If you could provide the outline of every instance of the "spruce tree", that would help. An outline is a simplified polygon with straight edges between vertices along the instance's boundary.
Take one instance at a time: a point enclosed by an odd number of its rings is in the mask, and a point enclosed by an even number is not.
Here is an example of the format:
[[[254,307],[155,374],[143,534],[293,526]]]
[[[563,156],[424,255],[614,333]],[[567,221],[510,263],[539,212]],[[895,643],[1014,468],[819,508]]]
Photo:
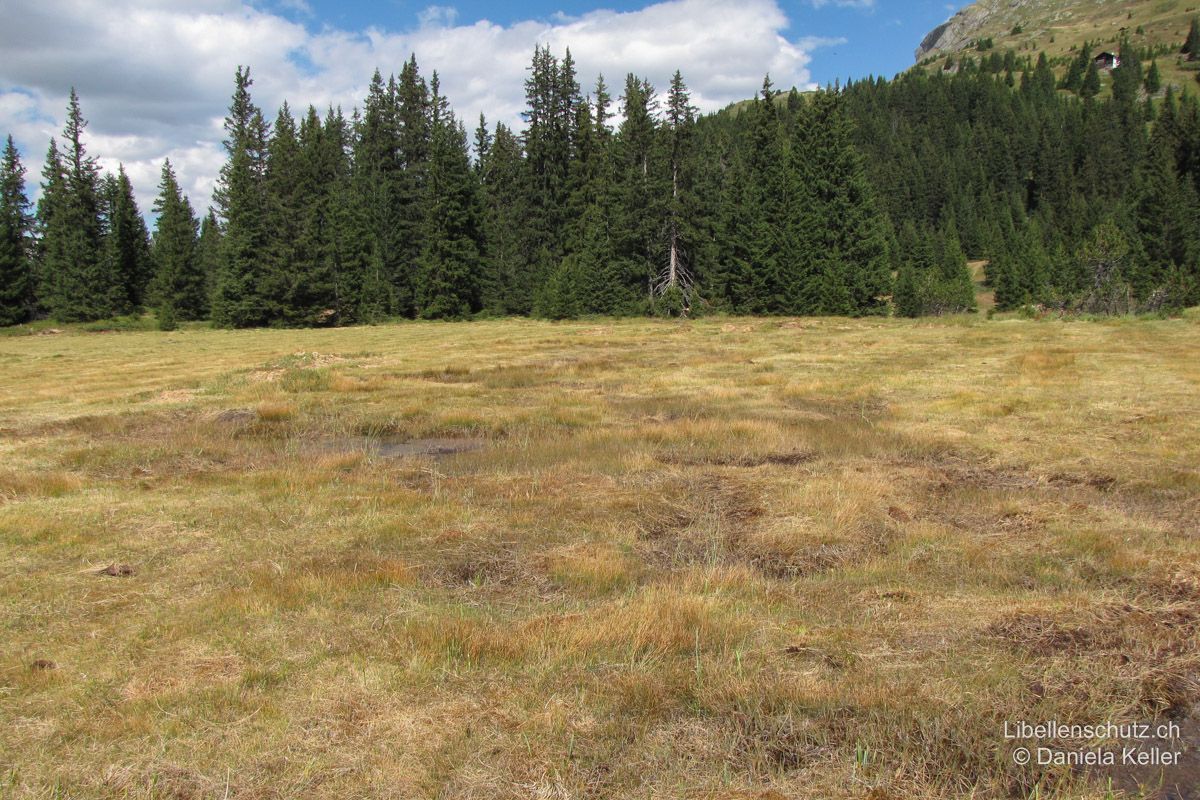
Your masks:
[[[1079,94],[1081,98],[1088,99],[1095,97],[1101,90],[1101,81],[1098,68],[1095,61],[1090,61],[1079,89]]]
[[[337,314],[336,319],[327,321],[354,322],[357,298],[356,292],[360,277],[356,270],[359,261],[353,226],[352,141],[351,129],[340,109],[331,109],[327,111],[321,130],[319,155],[315,156],[324,191],[321,195],[324,205],[317,204],[322,213],[308,220],[311,228],[320,232],[314,236],[320,242],[325,263],[319,272],[332,281],[332,298]]]
[[[573,63],[568,50],[561,64],[548,48],[537,46],[532,61],[530,75],[525,84],[527,109],[524,113],[527,124],[523,139],[527,177],[523,202],[528,217],[524,228],[526,239],[523,249],[527,257],[527,265],[520,270],[523,280],[517,288],[517,302],[526,313],[534,309],[535,294],[561,262],[568,231],[566,212],[568,198],[574,110],[581,101]]]
[[[1089,66],[1093,63],[1091,59],[1091,49],[1089,44],[1085,43],[1081,48],[1076,58],[1071,61],[1060,88],[1076,93],[1080,91]]]
[[[127,291],[121,275],[112,269],[113,261],[104,258],[99,169],[94,159],[88,155],[82,139],[86,123],[82,115],[77,94],[71,89],[67,121],[63,134],[66,146],[65,157],[59,160],[58,151],[52,147],[47,162],[48,173],[42,232],[44,254],[42,268],[47,291],[45,301],[52,318],[62,322],[96,320],[111,317],[128,309]]]
[[[433,104],[429,87],[419,73],[414,55],[401,71],[399,84],[393,89],[398,129],[398,147],[396,155],[401,168],[394,191],[398,217],[395,231],[399,273],[392,275],[396,294],[396,312],[409,317],[418,313],[417,285],[420,267],[419,263],[425,244],[422,238],[425,234],[427,210],[425,202],[432,147],[433,127]]]
[[[199,225],[189,201],[182,191],[169,160],[164,160],[158,194],[153,209],[158,216],[153,242],[153,255],[156,269],[150,295],[158,313],[160,327],[172,324],[176,319],[195,320],[204,318],[208,309],[206,278],[197,253]]]
[[[221,170],[215,197],[223,222],[223,252],[212,304],[213,323],[225,327],[246,327],[266,325],[279,318],[279,307],[270,294],[271,239],[268,225],[269,203],[266,185],[267,142],[270,130],[261,112],[251,101],[250,88],[253,82],[248,68],[238,67],[235,77],[235,89],[225,124],[228,159]]]
[[[31,244],[32,220],[29,214],[29,202],[25,193],[25,169],[20,161],[18,152],[10,134],[7,138],[0,164],[0,327],[27,321],[34,311],[34,279]]]
[[[355,311],[354,294],[350,287],[354,278],[347,238],[350,220],[347,200],[351,191],[347,131],[344,118],[330,110],[323,124],[314,107],[310,106],[299,130],[295,168],[294,203],[296,211],[296,247],[284,294],[285,320],[292,325],[324,325],[353,320]]]
[[[270,312],[270,323],[297,324],[294,292],[297,282],[304,280],[299,274],[305,271],[300,265],[302,254],[301,230],[305,201],[301,196],[301,158],[296,123],[286,100],[277,114],[267,147],[263,184],[266,206],[266,261],[259,279],[259,293]],[[303,319],[307,315],[302,311],[299,316]]]
[[[946,222],[938,237],[940,248],[939,268],[937,277],[938,283],[935,297],[936,313],[960,313],[974,311],[976,307],[974,286],[965,256],[962,251],[955,221],[951,217]]]
[[[1156,137],[1139,176],[1134,211],[1134,217],[1141,254],[1140,262],[1131,271],[1129,278],[1137,297],[1142,300],[1163,283],[1167,275],[1176,270],[1193,266],[1197,253],[1196,230],[1197,224],[1194,186],[1183,184],[1179,179],[1176,167],[1176,159],[1167,137]]]
[[[928,234],[919,232],[911,220],[906,222],[898,237],[898,247],[900,251],[900,264],[893,293],[893,305],[898,316],[916,318],[932,312],[935,276],[938,267]]]
[[[214,210],[210,209],[200,224],[200,234],[197,242],[196,261],[203,278],[204,296],[204,315],[210,316],[218,277],[222,268],[224,254],[221,225]]]
[[[115,276],[122,288],[115,311],[123,314],[141,308],[146,301],[147,290],[154,274],[154,266],[150,251],[149,233],[135,199],[132,186],[123,166],[119,164],[118,175],[107,175],[102,183],[102,218],[104,230],[103,258],[106,264],[105,271]]]
[[[1145,91],[1152,96],[1157,94],[1161,89],[1161,75],[1156,60],[1152,60],[1151,64],[1146,74],[1144,85]]]
[[[820,91],[812,100],[814,145],[808,148],[809,168],[800,176],[809,186],[805,202],[812,202],[820,223],[812,282],[805,289],[805,297],[817,313],[858,315],[884,312],[886,308],[883,299],[891,286],[886,245],[887,223],[878,206],[860,154],[851,138],[851,124],[846,116],[840,95]],[[802,191],[793,172],[793,192],[798,194]]]
[[[1180,51],[1188,56],[1188,61],[1193,61],[1200,58],[1200,18],[1193,17],[1191,21],[1189,31],[1183,46]]]
[[[612,255],[608,261],[600,264],[608,292],[605,307],[594,309],[600,313],[617,314],[637,313],[647,308],[653,279],[666,249],[662,236],[665,206],[670,190],[660,147],[655,91],[649,82],[632,74],[627,75],[622,100],[622,121],[611,142],[613,200],[608,216]]]
[[[1131,45],[1127,38],[1123,38],[1119,50],[1119,63],[1112,71],[1112,85],[1113,99],[1120,103],[1131,104],[1136,101],[1144,81],[1141,64],[1140,55],[1135,47]]]
[[[480,178],[483,209],[484,273],[481,302],[486,310],[500,314],[526,313],[530,306],[524,269],[529,260],[524,248],[527,242],[523,227],[526,218],[527,174],[518,137],[507,127],[499,123],[486,158],[482,161]]]
[[[389,93],[377,69],[371,80],[361,117],[356,119],[353,164],[355,215],[354,235],[358,245],[356,274],[360,275],[356,316],[364,321],[372,322],[398,312],[397,285],[402,285],[405,306],[410,305],[411,278],[403,265],[398,234],[400,226],[398,206],[399,185],[401,180],[399,125],[395,96]]]
[[[783,314],[796,312],[796,277],[788,262],[788,254],[793,251],[786,241],[789,230],[788,173],[780,167],[784,162],[783,126],[779,118],[772,84],[768,75],[749,112],[745,157],[744,192],[739,200],[744,206],[744,215],[739,215],[740,229],[726,230],[726,236],[744,237],[744,245],[735,245],[740,251],[733,257],[750,280],[744,291],[745,299],[736,310],[751,313]]]
[[[35,220],[36,231],[35,268],[36,299],[40,310],[50,313],[56,308],[65,289],[66,275],[62,266],[65,262],[65,237],[58,234],[60,224],[58,220],[65,202],[66,186],[66,168],[57,146],[57,141],[51,138],[42,170],[41,195],[37,204]]]
[[[593,108],[589,98],[577,106],[569,178],[568,215],[569,223],[564,257],[537,293],[534,303],[538,313],[552,319],[572,318],[584,313],[596,313],[612,308],[614,285],[605,278],[606,266],[612,262],[611,227],[613,206],[612,202],[611,163],[608,150],[609,133],[606,126],[595,126]],[[606,117],[609,99],[601,78],[597,86],[598,102],[596,109],[601,119]]]
[[[418,264],[417,297],[420,316],[432,319],[463,318],[479,309],[479,281],[482,264],[479,252],[480,234],[478,201],[465,130],[450,111],[446,100],[441,93],[436,71],[431,80],[431,111],[432,137],[426,178],[424,206],[426,214],[422,239],[423,245]]]

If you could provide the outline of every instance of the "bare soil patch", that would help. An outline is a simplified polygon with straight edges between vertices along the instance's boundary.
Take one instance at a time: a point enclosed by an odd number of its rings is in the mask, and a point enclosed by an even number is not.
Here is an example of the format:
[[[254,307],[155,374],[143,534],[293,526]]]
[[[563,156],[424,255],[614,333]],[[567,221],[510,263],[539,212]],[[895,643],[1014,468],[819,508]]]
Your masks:
[[[662,453],[655,457],[662,463],[677,466],[724,466],[750,468],[768,465],[795,466],[808,463],[816,459],[817,455],[806,451],[790,451],[760,454],[735,456],[727,454],[708,454]]]
[[[485,445],[485,440],[472,438],[426,438],[404,439],[357,436],[352,435],[325,438],[312,443],[310,450],[323,454],[364,454],[378,458],[397,459],[422,456],[443,457],[482,450]]]

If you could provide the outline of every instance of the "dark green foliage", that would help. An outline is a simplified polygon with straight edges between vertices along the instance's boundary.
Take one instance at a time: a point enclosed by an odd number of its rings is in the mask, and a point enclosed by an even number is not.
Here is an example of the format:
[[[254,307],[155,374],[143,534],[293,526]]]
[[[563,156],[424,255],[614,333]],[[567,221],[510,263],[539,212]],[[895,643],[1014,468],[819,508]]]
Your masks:
[[[525,241],[523,248],[526,262],[518,270],[519,281],[514,287],[514,303],[523,314],[534,308],[536,295],[563,259],[566,227],[565,213],[569,190],[568,178],[571,158],[574,109],[580,101],[573,61],[568,50],[561,65],[548,48],[537,47],[533,56],[530,75],[525,84],[527,108],[525,115],[527,126],[523,139],[527,175],[524,202],[526,206]]]
[[[1200,57],[1200,18],[1193,17],[1191,21],[1190,28],[1181,52],[1187,55],[1189,61],[1193,61]]]
[[[910,317],[968,312],[976,309],[974,286],[961,248],[955,223],[952,217],[947,221],[942,230],[919,232],[911,222],[906,223],[899,236],[898,245],[901,252],[901,265],[898,272],[892,300],[896,315]]]
[[[418,263],[417,301],[421,316],[435,319],[464,318],[480,308],[479,286],[482,263],[479,250],[481,236],[476,181],[471,167],[465,128],[458,123],[440,92],[436,71],[433,76],[431,106],[432,138],[425,185],[423,246]]]
[[[1095,61],[1091,61],[1088,66],[1079,89],[1079,95],[1084,98],[1091,98],[1096,96],[1101,90],[1101,82],[1099,73],[1099,69]]]
[[[295,308],[293,304],[298,302],[303,305],[302,299],[290,296],[301,257],[300,242],[303,200],[300,195],[301,169],[300,144],[295,120],[286,101],[277,114],[267,147],[263,185],[265,200],[265,260],[259,275],[258,291],[265,308],[269,309],[272,323],[288,322],[293,313],[310,324],[304,308]]]
[[[1112,86],[1113,98],[1119,103],[1132,103],[1136,100],[1145,80],[1143,76],[1140,55],[1137,50],[1126,39],[1121,42],[1120,52],[1120,63],[1112,72]]]
[[[215,324],[228,327],[244,327],[268,324],[278,319],[280,315],[272,273],[270,214],[271,203],[267,188],[267,147],[269,128],[261,112],[252,102],[249,91],[252,82],[248,69],[239,68],[236,73],[235,90],[225,125],[227,136],[225,144],[229,157],[221,172],[215,197],[223,222],[223,251],[212,302],[212,316]]]
[[[1035,219],[1015,232],[1004,252],[994,260],[992,281],[995,287],[997,308],[1007,310],[1026,305],[1043,303],[1047,299],[1049,282],[1052,265],[1044,244],[1042,228]]]
[[[153,242],[153,258],[156,268],[150,295],[157,310],[160,327],[178,319],[195,320],[207,317],[208,305],[207,281],[197,253],[199,226],[189,201],[183,194],[169,161],[164,161],[159,188],[159,195],[153,208],[158,217]]]
[[[396,217],[394,232],[395,262],[391,279],[395,294],[395,312],[407,316],[419,314],[417,297],[418,264],[426,245],[423,237],[427,231],[426,183],[431,155],[433,128],[433,110],[428,86],[419,73],[414,55],[401,71],[399,83],[389,90],[398,123],[398,146],[396,157],[400,170],[393,188]]]
[[[1030,306],[1101,313],[1172,309],[1200,298],[1200,102],[1167,89],[1161,104],[1141,101],[1162,80],[1154,63],[1142,74],[1143,53],[1125,41],[1109,99],[1100,99],[1100,73],[1087,45],[1072,58],[1064,84],[1079,97],[1058,91],[1048,59],[1007,51],[960,57],[957,71],[915,69],[890,81],[873,78],[809,94],[775,91],[767,79],[758,97],[713,115],[697,115],[678,72],[661,100],[646,79],[629,74],[617,102],[600,79],[589,97],[581,94],[572,59],[537,47],[526,86],[528,125],[522,135],[479,119],[472,162],[466,134],[434,79],[428,86],[410,57],[397,78],[374,77],[361,113],[292,116],[285,103],[271,127],[251,101],[249,71],[239,69],[226,127],[228,156],[211,211],[198,227],[173,177],[165,173],[153,252],[159,275],[147,293],[146,233],[124,173],[103,178],[78,141],[83,124],[75,97],[61,148],[51,143],[35,225],[6,213],[0,265],[19,277],[5,281],[7,320],[47,311],[62,319],[96,319],[155,303],[163,327],[210,313],[217,325],[329,325],[401,315],[443,319],[485,314],[537,314],[555,319],[594,314],[689,314],[711,310],[767,314],[940,314],[973,311],[976,297],[966,257],[987,260],[986,277],[1001,310]],[[28,204],[6,198],[4,209]]]
[[[1076,93],[1080,92],[1085,78],[1089,70],[1094,64],[1092,58],[1090,45],[1085,43],[1080,49],[1075,59],[1073,59],[1060,87]]]
[[[484,263],[481,284],[481,302],[486,311],[499,314],[511,314],[527,312],[526,283],[522,270],[528,262],[523,226],[527,206],[526,173],[519,141],[509,128],[499,123],[486,155],[479,162],[480,185],[483,214]]]
[[[1156,60],[1151,62],[1151,64],[1146,74],[1144,85],[1145,90],[1148,94],[1153,95],[1157,94],[1161,89],[1161,75]]]
[[[351,180],[350,133],[344,117],[330,108],[323,122],[311,105],[300,126],[297,145],[294,196],[296,238],[294,259],[290,265],[284,288],[285,322],[295,325],[330,325],[355,319],[360,298],[356,294],[358,262],[353,244],[354,204],[354,187]]]
[[[221,225],[214,212],[211,208],[208,213],[201,222],[199,238],[197,242],[196,261],[203,278],[205,305],[211,312],[211,305],[215,290],[217,278],[223,262],[223,249]]]
[[[133,194],[132,185],[121,165],[116,176],[108,175],[102,180],[102,219],[104,242],[102,257],[105,261],[105,272],[115,276],[120,280],[123,290],[117,306],[118,314],[141,308],[146,300],[147,290],[154,274],[154,265],[150,252],[149,233]]]
[[[1126,237],[1117,225],[1110,220],[1106,220],[1095,228],[1089,237],[1080,247],[1076,255],[1076,263],[1082,279],[1083,292],[1078,304],[1080,310],[1091,313],[1121,314],[1135,310],[1129,279],[1129,260],[1130,250]]]
[[[53,144],[47,158],[42,202],[39,207],[42,256],[42,301],[52,317],[61,322],[98,320],[129,312],[131,308],[126,277],[115,270],[116,260],[105,255],[100,174],[95,160],[87,154],[81,138],[85,127],[77,94],[72,89],[68,109],[68,118],[63,134],[66,149],[62,156]]]
[[[643,310],[649,298],[651,286],[667,251],[663,227],[670,186],[667,175],[667,160],[662,149],[656,111],[656,92],[649,82],[630,74],[626,79],[622,108],[624,118],[616,133],[612,146],[615,200],[610,208],[609,219],[612,254],[604,279],[609,285],[608,299],[604,306],[593,310],[600,313],[627,314]]]
[[[801,210],[812,224],[802,224],[805,229],[816,232],[815,249],[812,253],[814,268],[809,276],[809,285],[800,287],[801,306],[797,311],[854,315],[880,313],[886,310],[884,298],[890,287],[887,246],[887,222],[877,206],[874,187],[870,183],[860,154],[851,138],[851,124],[845,113],[843,100],[836,94],[818,93],[812,100],[810,128],[812,134],[803,170],[793,169],[792,196],[811,206]],[[793,230],[789,242],[801,241],[806,232]],[[792,220],[803,219],[797,211],[794,200]],[[807,186],[806,190],[794,184],[797,178]],[[793,164],[801,163],[794,151]]]
[[[25,193],[25,169],[21,163],[13,139],[8,136],[0,163],[0,326],[11,325],[26,321],[32,316],[34,309],[34,281],[32,251],[33,222],[28,210],[30,205]]]

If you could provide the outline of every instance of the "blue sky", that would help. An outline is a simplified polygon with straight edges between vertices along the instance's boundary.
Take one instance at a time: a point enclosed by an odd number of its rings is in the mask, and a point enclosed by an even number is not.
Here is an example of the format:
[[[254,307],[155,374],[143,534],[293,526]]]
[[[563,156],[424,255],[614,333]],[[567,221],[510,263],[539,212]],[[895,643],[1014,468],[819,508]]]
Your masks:
[[[832,40],[844,39],[844,43],[827,46],[816,52],[811,67],[813,78],[821,85],[840,78],[882,75],[889,77],[913,65],[913,53],[925,34],[969,3],[943,0],[898,0],[836,1],[788,0],[780,5],[791,23],[784,31],[793,39],[816,37]],[[374,26],[395,30],[411,27],[431,5],[423,2],[344,0],[309,0],[303,2],[270,2],[275,9],[310,27],[329,25],[345,29],[361,29]],[[577,16],[602,7],[625,12],[648,4],[634,0],[595,2],[587,0],[530,0],[524,3],[495,3],[470,0],[443,6],[452,9],[459,24],[468,24],[484,18],[504,25],[531,18],[551,19],[559,15]]]
[[[285,99],[296,110],[341,106],[347,113],[360,104],[373,71],[396,72],[414,51],[425,76],[438,69],[443,89],[458,115],[473,127],[480,113],[520,129],[526,68],[535,45],[546,45],[559,55],[569,46],[586,90],[601,72],[617,97],[627,71],[646,78],[661,89],[680,68],[700,110],[713,111],[753,95],[768,71],[777,87],[811,88],[849,77],[890,76],[909,67],[922,36],[965,4],[933,0],[680,0],[537,0],[508,4],[446,0],[161,0],[5,0],[4,25],[0,26],[0,135],[11,132],[22,152],[34,188],[48,140],[61,131],[68,93],[74,85],[89,123],[86,143],[107,170],[124,164],[144,208],[152,203],[164,158],[169,158],[197,208],[207,207],[224,154],[222,124],[237,66],[252,67],[254,100],[271,116]]]

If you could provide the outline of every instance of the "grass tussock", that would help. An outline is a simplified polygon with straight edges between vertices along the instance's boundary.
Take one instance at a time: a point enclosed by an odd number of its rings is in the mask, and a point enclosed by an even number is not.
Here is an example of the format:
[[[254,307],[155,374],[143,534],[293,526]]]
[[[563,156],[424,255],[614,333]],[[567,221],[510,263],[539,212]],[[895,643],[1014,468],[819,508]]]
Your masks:
[[[1187,733],[1200,701],[1200,579],[1193,568],[1200,484],[1199,317],[1180,321],[921,323],[893,320],[637,320],[552,324],[526,320],[300,331],[128,331],[119,345],[86,329],[0,338],[7,373],[0,385],[0,635],[0,794],[17,798],[63,797],[816,798],[1122,798],[1187,776],[1014,764],[1003,722],[1179,720]],[[48,371],[73,377],[69,398]]]

